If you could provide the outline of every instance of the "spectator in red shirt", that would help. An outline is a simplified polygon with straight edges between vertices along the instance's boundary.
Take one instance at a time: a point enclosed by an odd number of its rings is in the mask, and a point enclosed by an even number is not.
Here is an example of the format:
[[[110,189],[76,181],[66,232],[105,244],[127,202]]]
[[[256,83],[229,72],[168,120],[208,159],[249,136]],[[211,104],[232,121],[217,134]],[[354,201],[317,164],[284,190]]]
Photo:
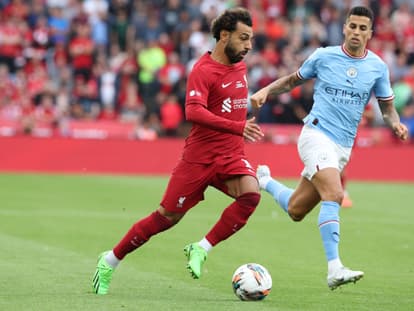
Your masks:
[[[6,5],[3,9],[3,13],[5,16],[14,17],[20,19],[25,19],[28,17],[30,9],[28,5],[25,1],[21,0],[11,0],[9,4]]]
[[[179,60],[179,55],[175,52],[171,52],[168,56],[168,62],[159,70],[158,75],[159,81],[161,85],[161,92],[167,93],[171,93],[175,88],[179,81],[185,77],[186,71],[185,67]]]
[[[9,69],[10,73],[14,73],[17,67],[16,60],[21,57],[22,53],[23,45],[24,41],[24,37],[19,28],[19,20],[14,17],[10,17],[0,21],[0,64],[2,63],[7,65]]]
[[[73,95],[74,101],[71,108],[72,116],[77,119],[88,119],[92,120],[96,119],[99,115],[100,111],[100,106],[98,100],[98,84],[95,78],[91,76],[88,80],[82,75],[76,75],[75,82],[73,90]]]
[[[0,95],[1,93],[0,100],[0,109],[8,104],[11,98],[14,96],[15,92],[15,87],[9,75],[10,73],[8,66],[5,64],[0,64]]]
[[[71,64],[73,67],[75,76],[82,75],[87,79],[91,76],[91,72],[93,64],[94,47],[94,43],[90,35],[90,27],[86,20],[81,19],[75,23],[75,35],[69,43],[69,54],[71,58]]]
[[[165,136],[177,136],[177,132],[180,125],[184,118],[183,110],[181,106],[178,101],[177,96],[173,94],[166,95],[165,101],[161,103],[160,112],[161,123],[163,131]]]
[[[45,66],[40,59],[36,58],[32,58],[27,64],[24,69],[25,74],[27,75],[27,79],[28,83],[27,86],[27,90],[30,95],[33,99],[37,99],[44,92],[47,87],[47,84],[49,80],[49,77]]]
[[[37,124],[48,127],[52,129],[57,125],[58,121],[58,117],[56,109],[54,99],[55,101],[53,94],[46,93],[41,96],[39,103],[36,107],[34,111],[35,120]]]
[[[137,83],[134,80],[130,79],[123,89],[120,92],[118,101],[120,109],[119,108],[120,117],[121,122],[135,122],[139,119],[143,119],[145,112],[145,107],[139,95]]]

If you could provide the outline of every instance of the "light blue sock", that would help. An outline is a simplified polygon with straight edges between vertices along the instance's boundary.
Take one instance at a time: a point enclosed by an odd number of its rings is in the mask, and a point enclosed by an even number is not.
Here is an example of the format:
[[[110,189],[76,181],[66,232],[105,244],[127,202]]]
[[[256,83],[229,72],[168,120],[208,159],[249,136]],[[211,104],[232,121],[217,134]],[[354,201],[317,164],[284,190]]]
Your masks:
[[[272,195],[275,201],[281,206],[283,210],[287,213],[288,209],[288,204],[291,196],[294,190],[290,188],[289,188],[277,181],[273,179],[267,183],[265,190]]]
[[[338,248],[340,235],[339,212],[340,206],[338,203],[331,201],[323,201],[319,213],[318,224],[323,244],[325,251],[326,257],[328,261],[339,258],[339,253]]]

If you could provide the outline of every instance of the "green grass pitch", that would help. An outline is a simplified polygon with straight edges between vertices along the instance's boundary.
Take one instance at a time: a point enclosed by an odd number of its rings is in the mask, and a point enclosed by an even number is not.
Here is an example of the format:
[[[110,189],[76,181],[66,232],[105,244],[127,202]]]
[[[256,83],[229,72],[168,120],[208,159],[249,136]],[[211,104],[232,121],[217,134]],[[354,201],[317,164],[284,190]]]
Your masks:
[[[414,184],[350,182],[349,188],[355,207],[341,210],[341,241],[340,250],[342,261],[351,268],[365,271],[365,277],[356,284],[350,284],[334,291],[329,290],[326,283],[326,264],[317,226],[318,207],[301,223],[293,223],[274,203],[269,195],[264,193],[259,207],[246,226],[240,232],[211,251],[200,280],[191,279],[185,268],[183,248],[187,243],[200,240],[220,216],[222,210],[231,200],[214,189],[206,191],[206,199],[188,213],[180,223],[169,231],[153,237],[149,243],[127,257],[117,269],[108,296],[97,296],[90,291],[97,255],[102,251],[112,248],[135,221],[157,208],[167,182],[165,177],[0,174],[0,310],[44,311],[103,310],[209,310],[276,310],[281,311],[368,310],[383,311],[414,310]],[[273,277],[273,289],[269,296],[262,302],[241,302],[233,295],[230,278],[237,266],[248,262],[257,262],[268,268]],[[289,180],[292,187],[296,181]]]

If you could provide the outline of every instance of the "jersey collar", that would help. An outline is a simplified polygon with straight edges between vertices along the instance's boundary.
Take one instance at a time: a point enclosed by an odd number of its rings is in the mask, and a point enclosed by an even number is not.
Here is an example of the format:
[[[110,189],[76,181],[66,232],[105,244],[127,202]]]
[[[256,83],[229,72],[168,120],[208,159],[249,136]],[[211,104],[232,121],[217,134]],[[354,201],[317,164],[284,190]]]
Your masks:
[[[366,57],[368,53],[368,51],[366,48],[362,56],[357,57],[350,54],[345,48],[344,43],[341,47],[342,50],[348,57],[356,59],[362,59]]]

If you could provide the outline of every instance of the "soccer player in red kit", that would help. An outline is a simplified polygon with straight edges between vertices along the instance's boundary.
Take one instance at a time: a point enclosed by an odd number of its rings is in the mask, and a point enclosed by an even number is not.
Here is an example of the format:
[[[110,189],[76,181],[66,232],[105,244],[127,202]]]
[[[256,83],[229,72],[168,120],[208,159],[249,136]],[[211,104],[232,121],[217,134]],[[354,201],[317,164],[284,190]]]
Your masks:
[[[135,223],[115,247],[99,256],[93,283],[94,292],[98,294],[106,294],[115,268],[126,255],[143,245],[153,236],[172,227],[194,206],[204,198],[204,193],[208,186],[213,186],[234,199],[233,203],[226,207],[218,221],[199,242],[189,244],[183,249],[188,260],[187,266],[193,278],[200,278],[203,265],[207,257],[207,253],[216,245],[233,235],[244,226],[260,201],[260,191],[254,170],[247,160],[244,150],[244,139],[254,142],[262,138],[263,134],[253,118],[246,120],[248,99],[247,70],[243,59],[252,47],[252,21],[249,12],[242,8],[227,9],[212,22],[211,31],[217,43],[213,50],[203,55],[194,66],[188,78],[185,108],[187,120],[194,124],[186,141],[182,156],[172,174],[159,208],[149,215]]]

